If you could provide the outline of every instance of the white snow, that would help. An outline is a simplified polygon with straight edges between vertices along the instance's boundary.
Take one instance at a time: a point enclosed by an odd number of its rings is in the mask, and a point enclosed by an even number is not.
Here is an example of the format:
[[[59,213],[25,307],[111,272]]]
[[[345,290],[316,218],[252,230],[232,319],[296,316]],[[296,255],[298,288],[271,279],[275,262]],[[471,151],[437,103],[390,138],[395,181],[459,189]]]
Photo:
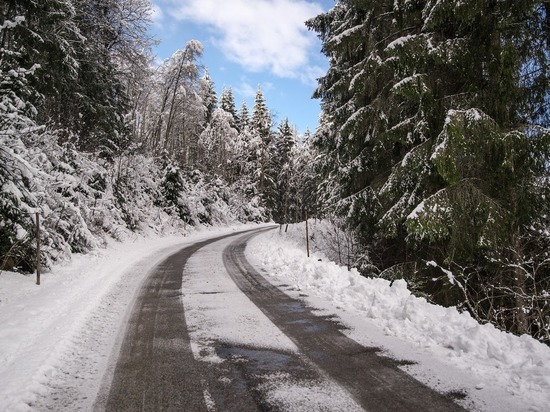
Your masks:
[[[421,79],[425,77],[427,75],[423,74],[414,74],[403,79],[394,84],[391,89],[393,91],[397,91],[402,88],[407,86],[412,83],[413,83],[413,87],[419,84],[419,79]],[[424,83],[420,83],[422,90],[423,91],[427,90],[427,88]]]
[[[305,251],[305,231],[303,225],[293,225],[288,234],[276,231],[259,236],[247,247],[247,258],[254,264],[266,270],[274,284],[283,282],[294,286],[296,296],[308,295],[307,302],[313,306],[338,315],[343,323],[351,328],[346,334],[363,344],[384,348],[389,356],[419,362],[405,368],[426,383],[441,390],[460,390],[469,394],[464,404],[474,403],[476,408],[483,410],[546,411],[550,402],[550,348],[527,335],[520,337],[498,330],[489,324],[481,325],[467,313],[459,313],[454,307],[446,308],[428,303],[425,299],[411,295],[404,280],[395,280],[392,285],[388,280],[361,277],[355,269],[349,270],[326,260],[323,253],[313,253],[308,260]],[[316,236],[314,227],[309,231]]]
[[[310,233],[314,235],[312,258],[306,258],[303,225],[293,225],[286,235],[276,230],[256,237],[247,248],[247,256],[251,263],[264,269],[273,284],[293,284],[292,296],[304,299],[323,314],[336,314],[349,329],[346,333],[361,344],[380,347],[388,356],[417,362],[403,368],[422,381],[440,391],[463,390],[468,396],[462,403],[469,408],[486,411],[546,411],[550,402],[550,348],[527,336],[518,337],[478,323],[468,314],[430,304],[411,295],[404,281],[397,280],[392,284],[382,279],[369,279],[330,262],[320,250],[331,246],[313,226]],[[42,286],[36,286],[34,277],[7,272],[0,274],[0,411],[46,410],[62,404],[65,411],[90,410],[104,378],[109,372],[109,356],[120,344],[129,307],[147,272],[168,254],[193,242],[244,228],[240,226],[164,238],[136,238],[120,243],[110,243],[108,247],[87,255],[75,255],[70,263],[54,266],[51,272],[42,275]],[[186,270],[183,300],[195,355],[205,361],[220,362],[211,344],[213,339],[241,345],[263,346],[295,354],[297,348],[236,287],[222,268],[220,252],[229,240],[214,243],[192,257]],[[327,377],[311,384],[289,380],[284,374],[272,374],[263,388],[272,402],[286,410],[306,410],[330,407],[334,410],[359,410],[346,392]],[[332,247],[331,255],[341,253]]]
[[[220,234],[236,231],[244,226],[239,226],[200,232],[190,235],[130,239],[123,243],[113,242],[105,249],[98,250],[87,255],[73,255],[72,261],[64,265],[56,265],[51,272],[42,274],[40,286],[35,285],[35,275],[26,276],[4,271],[0,274],[0,411],[21,411],[49,409],[50,398],[64,396],[65,411],[73,411],[79,409],[90,410],[108,366],[109,355],[119,340],[128,309],[147,272],[169,254],[190,243]]]
[[[359,31],[363,28],[364,24],[360,24],[353,27],[349,28],[345,30],[341,33],[337,35],[332,37],[331,41],[337,45],[341,44],[344,39],[354,34]]]
[[[214,243],[201,249],[190,258],[184,272],[183,289],[183,300],[186,321],[191,339],[191,345],[195,358],[207,362],[222,363],[223,359],[219,358],[215,352],[215,344],[221,342],[230,346],[270,349],[286,353],[297,353],[298,349],[292,341],[266,317],[264,313],[238,288],[224,268],[222,252],[235,238],[228,238]],[[267,401],[287,411],[299,412],[324,410],[337,411],[362,411],[361,407],[356,403],[348,392],[325,376],[322,371],[318,371],[320,375],[319,381],[297,381],[285,373],[264,373],[262,378],[268,381],[261,385],[259,389],[266,392]]]
[[[12,20],[7,20],[2,24],[0,26],[0,32],[5,29],[8,28],[8,29],[13,28],[25,21],[25,17],[23,16],[17,16],[11,21]]]
[[[260,388],[267,391],[267,401],[276,406],[278,410],[297,412],[326,411],[335,411],[358,412],[364,411],[344,390],[332,382],[325,380],[319,382],[307,383],[296,383],[285,373],[271,375],[267,382]]]
[[[417,35],[407,35],[396,39],[391,42],[387,45],[386,50],[392,50],[403,45],[412,39],[418,38],[417,37]]]
[[[415,208],[407,217],[407,219],[416,219],[419,215],[423,213],[425,208],[425,202],[423,201],[421,201]]]

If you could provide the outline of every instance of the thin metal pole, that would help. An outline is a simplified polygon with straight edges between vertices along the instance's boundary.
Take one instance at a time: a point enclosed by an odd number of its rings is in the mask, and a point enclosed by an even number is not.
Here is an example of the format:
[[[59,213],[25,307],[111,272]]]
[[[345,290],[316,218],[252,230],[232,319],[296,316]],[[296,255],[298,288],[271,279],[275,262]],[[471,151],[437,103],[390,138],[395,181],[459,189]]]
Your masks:
[[[37,211],[36,216],[36,284],[40,286],[40,272],[41,268],[40,251],[40,221],[39,214]]]

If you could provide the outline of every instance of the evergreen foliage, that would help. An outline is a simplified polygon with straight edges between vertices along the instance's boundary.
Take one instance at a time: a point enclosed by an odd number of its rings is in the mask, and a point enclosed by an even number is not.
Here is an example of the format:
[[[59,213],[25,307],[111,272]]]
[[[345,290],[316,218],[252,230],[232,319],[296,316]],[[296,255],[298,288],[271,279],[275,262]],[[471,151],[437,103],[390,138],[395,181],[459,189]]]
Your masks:
[[[217,107],[217,99],[212,81],[206,72],[201,80],[198,62],[203,47],[198,41],[191,41],[154,71],[149,68],[151,39],[147,34],[151,4],[146,0],[82,0],[10,1],[0,4],[0,269],[33,271],[35,257],[35,214],[39,213],[41,222],[42,263],[46,267],[77,252],[84,252],[102,245],[108,237],[122,240],[133,232],[182,230],[187,226],[224,224],[235,220],[259,222],[266,219],[266,212],[261,203],[254,178],[247,175],[252,169],[247,161],[255,156],[256,147],[247,124],[249,114],[244,115],[243,136],[236,131],[237,118]]]
[[[245,101],[243,101],[237,117],[238,121],[237,127],[240,132],[243,133],[247,130],[250,124],[250,118],[249,111],[247,105]]]
[[[205,114],[205,125],[212,121],[212,115],[214,111],[218,105],[218,100],[217,95],[215,91],[214,83],[209,74],[206,69],[201,81],[200,96],[204,106]]]
[[[549,255],[532,253],[532,245],[550,245],[544,232],[548,230],[548,170],[550,145],[547,115],[549,68],[547,34],[545,3],[541,1],[455,1],[429,0],[371,1],[341,0],[332,9],[306,23],[319,34],[331,66],[320,82],[315,96],[322,99],[324,115],[315,136],[315,146],[322,152],[317,164],[324,177],[321,188],[325,205],[344,218],[363,246],[364,255],[377,269],[374,273],[388,278],[405,277],[413,289],[439,303],[460,306],[480,319],[517,333],[528,333],[547,341],[550,312],[544,297],[550,287]]]
[[[274,158],[275,168],[277,172],[276,180],[276,191],[277,189],[276,205],[273,216],[275,222],[284,223],[288,223],[290,218],[289,213],[290,194],[291,164],[291,158],[292,150],[296,142],[296,133],[291,127],[287,117],[279,126],[277,140],[275,144],[276,153],[276,157]]]
[[[258,87],[255,98],[250,127],[254,141],[254,150],[255,166],[252,172],[258,182],[258,190],[263,202],[269,210],[273,210],[276,206],[276,188],[274,164],[274,157],[273,134],[273,120],[260,87]]]
[[[231,120],[231,127],[238,129],[238,122],[239,124],[238,116],[236,110],[234,98],[232,88],[230,87],[223,90],[221,96],[220,101],[220,105],[223,110],[231,115],[230,122]]]

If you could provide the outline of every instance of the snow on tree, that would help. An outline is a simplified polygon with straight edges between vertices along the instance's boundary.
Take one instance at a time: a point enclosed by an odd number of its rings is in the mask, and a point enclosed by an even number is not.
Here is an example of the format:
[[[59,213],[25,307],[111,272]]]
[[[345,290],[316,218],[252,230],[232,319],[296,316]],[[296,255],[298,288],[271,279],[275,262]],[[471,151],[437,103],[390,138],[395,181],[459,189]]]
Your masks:
[[[213,170],[200,171],[192,169],[193,165],[204,163],[205,154],[198,151],[198,139],[204,128],[208,102],[203,99],[196,60],[202,49],[200,43],[192,41],[154,73],[146,69],[147,53],[137,50],[151,43],[144,31],[149,3],[141,0],[48,1],[39,2],[29,1],[6,2],[1,5],[0,46],[0,268],[26,272],[33,270],[35,255],[35,214],[39,212],[41,223],[42,263],[46,268],[56,261],[69,258],[72,252],[85,252],[101,245],[106,237],[122,239],[134,231],[155,230],[159,232],[182,230],[186,224],[220,224],[235,220],[262,221],[266,216],[257,196],[238,193],[223,180],[212,177]],[[234,179],[233,163],[240,140],[232,128],[233,136],[223,133],[225,155],[229,162],[222,168],[228,180]],[[164,148],[171,150],[164,163],[156,161],[151,155]]]
[[[273,135],[272,130],[273,124],[273,120],[260,87],[258,87],[255,98],[255,101],[251,118],[250,129],[256,144],[250,146],[255,149],[254,156],[256,160],[255,168],[253,174],[258,184],[258,190],[262,198],[264,203],[269,209],[273,209],[275,205],[276,190],[275,187],[275,173],[273,167],[274,154]]]
[[[246,101],[243,101],[240,109],[237,116],[238,121],[237,126],[238,129],[241,133],[247,130],[250,125],[250,116],[248,108]]]
[[[213,81],[210,76],[207,69],[204,74],[200,82],[200,96],[202,101],[205,108],[205,123],[209,123],[211,121],[213,112],[217,108],[218,104],[218,100]]]
[[[199,70],[196,59],[202,54],[203,47],[199,41],[189,41],[185,49],[177,51],[158,68],[156,99],[149,102],[153,105],[154,115],[151,120],[152,124],[149,130],[146,143],[148,147],[153,153],[166,150],[178,158],[182,165],[193,165],[197,154],[195,153],[199,136],[205,123],[204,119],[206,114],[200,94]]]
[[[275,208],[273,216],[275,222],[284,223],[289,223],[289,218],[290,188],[291,172],[292,174],[291,163],[291,158],[292,150],[296,143],[297,138],[295,130],[291,126],[287,117],[279,126],[275,146],[273,162],[274,164],[274,170],[278,173],[275,177],[276,192]]]
[[[208,170],[222,177],[231,183],[234,179],[234,161],[238,136],[237,130],[232,126],[234,120],[231,114],[222,108],[218,108],[213,111],[212,119],[200,136],[200,142],[205,153],[209,154],[205,158],[205,165]]]
[[[231,115],[230,122],[231,120],[231,127],[238,129],[238,118],[236,110],[234,98],[232,88],[230,87],[228,88],[224,88],[221,95],[220,100],[220,106],[223,110]]]
[[[372,261],[386,278],[405,277],[415,291],[439,303],[460,305],[477,316],[517,333],[531,333],[539,338],[544,319],[543,298],[536,290],[548,290],[547,258],[531,251],[531,244],[548,242],[528,228],[547,226],[549,133],[545,122],[549,74],[547,37],[538,34],[548,32],[544,2],[442,1],[373,1],[366,3],[342,0],[333,9],[307,22],[309,27],[318,32],[331,65],[315,93],[323,101],[323,119],[314,139],[322,154],[318,162],[324,176],[323,197],[333,209],[346,218]],[[440,268],[453,272],[456,282],[450,283]]]

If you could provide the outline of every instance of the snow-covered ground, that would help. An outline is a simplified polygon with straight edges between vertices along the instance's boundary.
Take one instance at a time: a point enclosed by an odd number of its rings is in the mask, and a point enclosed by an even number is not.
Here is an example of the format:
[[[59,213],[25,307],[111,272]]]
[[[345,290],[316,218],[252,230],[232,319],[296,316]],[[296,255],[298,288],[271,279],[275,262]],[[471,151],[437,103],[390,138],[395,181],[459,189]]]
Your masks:
[[[295,226],[285,235],[277,230],[255,237],[247,250],[249,260],[266,271],[268,277],[275,284],[285,283],[292,286],[287,293],[304,299],[323,313],[337,314],[343,323],[351,328],[345,333],[361,343],[382,348],[391,357],[417,362],[404,368],[424,382],[442,391],[461,390],[468,394],[465,405],[479,410],[545,411],[550,403],[550,348],[528,337],[518,337],[501,332],[488,325],[481,326],[466,314],[459,314],[455,309],[438,307],[410,295],[404,283],[362,278],[357,274],[328,261],[319,251],[324,246],[320,235],[316,235],[316,250],[310,259],[306,258],[301,227]],[[106,248],[87,255],[75,255],[71,263],[54,267],[50,273],[43,274],[41,286],[36,286],[34,277],[6,272],[0,274],[0,411],[47,410],[53,398],[67,411],[90,409],[110,364],[108,356],[119,344],[129,306],[147,272],[169,253],[195,241],[244,229],[245,225],[228,228],[198,232],[190,235],[131,239],[121,243],[113,242]],[[208,320],[214,339],[232,338],[236,343],[250,344],[254,336],[261,338],[259,344],[294,352],[294,346],[269,323],[257,322],[264,315],[244,301],[230,320],[224,308],[230,303],[214,300],[223,297],[233,299],[231,305],[235,305],[240,293],[217,268],[220,262],[208,261],[206,254],[190,260],[189,269],[198,263],[212,265],[208,279],[188,279],[183,283],[189,295],[184,299],[194,344],[203,346],[208,339],[197,325]],[[274,378],[270,396],[288,407],[294,399],[302,399],[314,389],[319,396],[339,390],[326,381],[320,382],[316,389],[284,385],[284,379]],[[224,294],[201,294],[208,311],[194,311],[192,290],[228,291]],[[239,333],[233,333],[240,322],[246,326]],[[208,353],[204,346],[195,352]]]
[[[50,398],[64,397],[62,401],[56,400],[56,405],[62,404],[65,411],[90,410],[109,364],[108,355],[120,341],[129,305],[148,271],[172,252],[194,242],[226,233],[234,232],[259,225],[238,225],[227,228],[200,231],[191,234],[165,237],[138,237],[121,242],[110,242],[107,247],[86,255],[74,255],[70,263],[54,266],[51,272],[42,274],[40,286],[35,285],[35,276],[0,271],[0,411],[47,410],[50,406]]]
[[[454,308],[446,308],[430,304],[425,299],[412,296],[404,281],[395,281],[391,286],[388,280],[363,278],[354,270],[350,271],[327,260],[323,250],[329,248],[320,234],[329,230],[321,223],[310,228],[316,242],[312,246],[314,251],[309,259],[306,254],[304,225],[292,225],[287,233],[277,230],[256,237],[247,247],[247,257],[252,264],[265,270],[268,278],[275,284],[285,283],[292,286],[286,293],[303,299],[322,313],[337,314],[343,324],[350,328],[345,333],[363,345],[381,347],[387,355],[397,359],[412,361],[417,363],[403,368],[425,383],[441,391],[460,391],[469,395],[462,404],[467,407],[487,411],[548,411],[550,403],[550,348],[527,335],[520,337],[497,330],[491,324],[481,325],[466,313],[460,313]]]
[[[183,298],[186,320],[191,340],[191,344],[195,358],[206,362],[219,363],[225,361],[216,354],[220,341],[227,345],[275,354],[298,354],[298,347],[277,327],[268,318],[238,287],[224,268],[222,252],[235,238],[229,238],[204,247],[190,258],[185,269],[183,284]],[[260,388],[268,402],[284,410],[295,412],[330,411],[358,412],[363,410],[346,390],[319,371],[318,379],[297,379],[289,374],[277,371],[261,371],[263,381]],[[216,411],[214,404],[209,410]]]

